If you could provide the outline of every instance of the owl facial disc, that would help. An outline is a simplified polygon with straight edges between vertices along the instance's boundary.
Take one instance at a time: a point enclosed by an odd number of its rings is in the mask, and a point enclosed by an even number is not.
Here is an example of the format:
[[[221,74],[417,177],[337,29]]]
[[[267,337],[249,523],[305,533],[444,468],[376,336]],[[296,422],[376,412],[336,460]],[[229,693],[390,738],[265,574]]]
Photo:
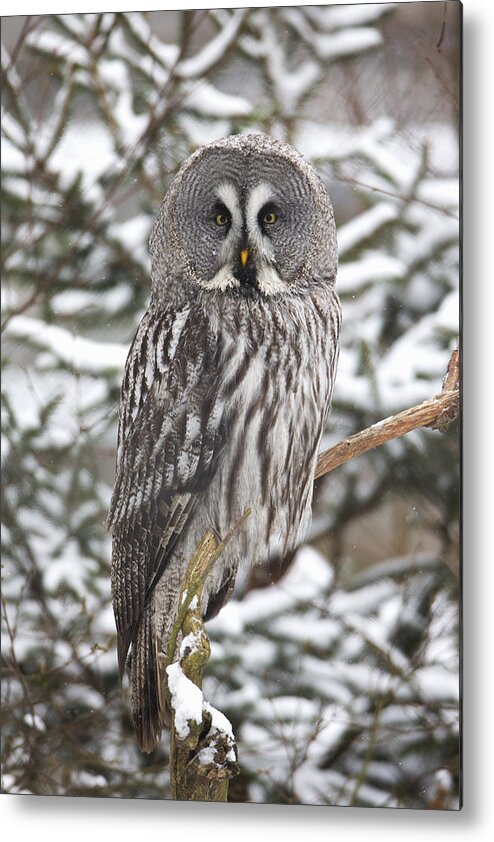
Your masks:
[[[262,181],[252,188],[237,185],[228,181],[222,181],[215,190],[218,203],[215,208],[220,209],[215,218],[217,224],[225,230],[222,234],[224,239],[218,256],[222,266],[210,281],[200,284],[206,288],[213,289],[236,289],[243,297],[254,298],[259,293],[268,296],[285,291],[286,287],[275,268],[276,261],[269,237],[270,229],[278,222],[279,216],[271,209],[275,207],[273,186],[267,182]]]

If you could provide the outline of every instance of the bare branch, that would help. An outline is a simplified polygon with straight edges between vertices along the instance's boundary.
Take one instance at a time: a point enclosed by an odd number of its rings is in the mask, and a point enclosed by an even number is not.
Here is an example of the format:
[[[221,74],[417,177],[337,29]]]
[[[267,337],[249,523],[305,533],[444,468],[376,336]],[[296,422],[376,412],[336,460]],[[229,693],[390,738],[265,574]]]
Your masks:
[[[351,436],[320,454],[318,458],[315,475],[316,479],[330,472],[352,459],[393,439],[400,437],[417,428],[426,427],[442,430],[457,416],[459,408],[459,352],[456,346],[451,356],[441,393],[433,398],[387,418],[358,433]]]
[[[443,16],[440,33],[437,41],[435,46],[437,51],[441,52],[442,45],[444,40],[445,33],[447,20],[447,11],[448,3],[443,1]]]

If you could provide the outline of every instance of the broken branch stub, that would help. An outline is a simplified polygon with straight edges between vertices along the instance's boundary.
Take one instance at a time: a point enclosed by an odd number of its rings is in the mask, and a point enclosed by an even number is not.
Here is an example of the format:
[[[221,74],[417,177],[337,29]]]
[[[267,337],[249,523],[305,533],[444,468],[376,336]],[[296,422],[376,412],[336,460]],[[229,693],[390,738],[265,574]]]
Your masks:
[[[180,597],[180,607],[169,644],[165,666],[166,680],[165,690],[172,715],[170,742],[170,777],[172,798],[179,800],[227,801],[229,779],[239,773],[236,744],[231,726],[225,716],[204,701],[202,690],[202,672],[210,656],[210,646],[202,618],[201,603],[202,590],[207,576],[231,536],[220,544],[212,532],[206,532],[191,558]],[[172,663],[180,637],[178,660]],[[241,525],[248,515],[246,512],[237,525]]]

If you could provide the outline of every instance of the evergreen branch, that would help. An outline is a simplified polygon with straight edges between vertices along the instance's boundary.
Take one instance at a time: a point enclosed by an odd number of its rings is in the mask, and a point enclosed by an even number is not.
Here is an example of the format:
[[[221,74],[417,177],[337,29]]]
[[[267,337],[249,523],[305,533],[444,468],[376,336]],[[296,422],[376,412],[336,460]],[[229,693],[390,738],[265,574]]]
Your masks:
[[[248,9],[236,9],[229,15],[228,20],[219,30],[217,34],[213,37],[193,56],[189,58],[184,57],[176,67],[176,73],[182,79],[203,78],[213,70],[224,60],[225,56],[234,43],[238,33],[249,11]]]

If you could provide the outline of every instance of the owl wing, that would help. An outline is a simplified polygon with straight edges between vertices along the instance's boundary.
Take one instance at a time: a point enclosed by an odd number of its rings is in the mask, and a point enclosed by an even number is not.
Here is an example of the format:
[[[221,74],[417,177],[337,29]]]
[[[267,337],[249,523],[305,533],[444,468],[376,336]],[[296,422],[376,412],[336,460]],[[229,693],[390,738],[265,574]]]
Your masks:
[[[171,553],[185,526],[198,496],[208,485],[213,475],[224,438],[222,427],[222,406],[217,387],[220,343],[202,313],[186,308],[180,311],[154,312],[152,307],[143,318],[129,353],[122,386],[116,480],[108,522],[113,534],[112,571],[112,595],[117,628],[119,667],[122,676],[128,651],[147,600],[161,577]]]

